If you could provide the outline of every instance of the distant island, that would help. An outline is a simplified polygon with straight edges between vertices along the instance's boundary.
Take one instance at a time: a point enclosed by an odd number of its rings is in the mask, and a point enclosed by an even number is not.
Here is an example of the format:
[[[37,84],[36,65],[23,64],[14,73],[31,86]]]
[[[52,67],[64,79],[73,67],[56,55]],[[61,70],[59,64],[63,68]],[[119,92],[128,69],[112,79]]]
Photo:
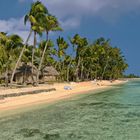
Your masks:
[[[140,78],[140,76],[139,75],[131,74],[129,74],[127,75],[122,76],[125,78]]]

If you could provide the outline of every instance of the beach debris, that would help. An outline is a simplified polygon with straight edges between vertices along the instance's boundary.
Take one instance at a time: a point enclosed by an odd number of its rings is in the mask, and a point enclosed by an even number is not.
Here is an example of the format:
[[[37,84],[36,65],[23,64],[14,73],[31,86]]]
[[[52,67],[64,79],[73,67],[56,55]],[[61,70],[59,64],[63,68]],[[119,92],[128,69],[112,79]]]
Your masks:
[[[64,89],[67,90],[71,90],[73,89],[69,86],[64,86]]]
[[[0,95],[0,100],[5,99],[3,98],[14,97],[23,96],[27,95],[38,94],[45,92],[57,91],[56,90],[55,88],[51,88],[49,89],[45,89],[37,90],[22,92],[16,93],[6,94]]]

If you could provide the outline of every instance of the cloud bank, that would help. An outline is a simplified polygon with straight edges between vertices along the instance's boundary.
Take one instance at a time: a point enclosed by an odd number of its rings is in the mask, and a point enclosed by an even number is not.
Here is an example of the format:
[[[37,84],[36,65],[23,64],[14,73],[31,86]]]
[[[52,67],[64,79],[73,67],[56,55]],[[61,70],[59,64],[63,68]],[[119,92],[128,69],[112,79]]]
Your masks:
[[[98,17],[104,19],[102,20],[110,21],[118,19],[120,17],[130,13],[134,14],[138,12],[138,9],[140,9],[140,0],[41,0],[39,1],[43,2],[52,14],[57,16],[60,22],[63,29],[66,30],[74,29],[80,26],[81,23],[83,18],[87,17],[90,18]],[[12,19],[6,20],[0,20],[0,27],[1,31],[11,33],[16,33],[18,34],[25,39],[27,37],[29,30],[29,25],[28,25],[25,27],[23,23],[23,17],[19,19],[10,18]],[[37,1],[35,0],[25,0],[18,0],[19,2],[19,4],[23,4],[24,2],[29,3],[32,1]]]
[[[12,18],[11,18],[8,20],[0,20],[0,26],[1,32],[5,32],[9,34],[14,34],[12,33],[20,35],[23,39],[25,41],[29,33],[30,27],[31,26],[27,23],[26,27],[24,24],[24,19],[23,17],[18,19]],[[33,36],[30,40],[29,44],[32,44],[33,40]]]
[[[121,16],[128,13],[133,12],[137,12],[137,11],[140,7],[140,0],[41,0],[48,8],[49,10],[60,18],[62,19],[68,17],[75,18],[79,18],[77,19],[81,20],[83,16],[88,16],[92,17],[97,16],[102,18],[106,18],[106,20],[112,20]],[[35,1],[37,0],[33,0]]]
[[[130,13],[137,13],[140,8],[140,0],[39,0],[44,3],[51,13],[57,16],[65,26],[66,23],[68,27],[68,21],[74,21],[74,23],[72,26],[70,23],[70,26],[74,28],[78,26],[83,17],[99,17],[107,21],[111,20],[115,20],[124,15]],[[20,2],[29,2],[29,0],[22,0],[17,0]],[[38,0],[30,0],[34,2]]]

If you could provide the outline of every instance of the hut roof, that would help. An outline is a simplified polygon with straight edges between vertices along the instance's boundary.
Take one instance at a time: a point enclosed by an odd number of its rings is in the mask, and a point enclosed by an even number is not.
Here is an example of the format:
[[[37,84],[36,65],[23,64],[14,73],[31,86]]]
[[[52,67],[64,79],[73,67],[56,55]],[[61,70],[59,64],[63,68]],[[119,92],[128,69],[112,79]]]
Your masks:
[[[52,66],[45,66],[42,70],[43,75],[46,76],[58,76],[59,74],[57,70]]]
[[[22,74],[32,74],[32,64],[31,63],[25,64],[26,63],[21,63],[19,67],[16,69],[15,76],[19,74],[19,75]],[[5,72],[1,74],[0,75],[0,80],[6,79],[5,78],[6,72]],[[37,71],[37,69],[34,65],[33,67],[33,71],[34,71],[33,75],[36,75]],[[12,74],[12,71],[10,71],[9,70],[8,75],[9,80]]]
[[[23,63],[23,64],[18,67],[15,74],[21,74],[19,73],[27,74],[31,74],[32,72],[32,65],[30,63],[28,64]],[[33,68],[34,73],[32,74],[36,74],[37,73],[37,69],[34,65]]]

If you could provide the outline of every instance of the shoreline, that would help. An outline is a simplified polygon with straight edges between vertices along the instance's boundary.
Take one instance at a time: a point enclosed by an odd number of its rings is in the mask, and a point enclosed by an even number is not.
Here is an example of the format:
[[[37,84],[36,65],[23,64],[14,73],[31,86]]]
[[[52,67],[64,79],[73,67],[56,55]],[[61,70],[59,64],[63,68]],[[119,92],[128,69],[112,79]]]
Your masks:
[[[14,89],[2,90],[1,94],[2,93],[7,93],[5,94],[12,93],[12,91],[28,91],[29,88],[29,91],[36,89],[46,88],[50,88],[51,87],[56,88],[56,91],[46,92],[47,93],[42,93],[35,95],[29,95],[17,97],[11,98],[13,97],[10,97],[0,101],[0,112],[1,114],[5,114],[16,111],[28,108],[31,108],[35,106],[43,105],[47,105],[66,99],[82,94],[86,94],[92,92],[96,92],[92,94],[95,94],[99,92],[99,93],[103,91],[111,88],[115,85],[125,84],[128,81],[117,80],[113,82],[107,81],[96,82],[96,83],[92,81],[76,83],[72,82],[73,83],[62,83],[51,85],[46,85],[38,87],[34,87],[22,89]],[[72,87],[72,90],[66,90],[65,91],[64,86],[67,86]]]

